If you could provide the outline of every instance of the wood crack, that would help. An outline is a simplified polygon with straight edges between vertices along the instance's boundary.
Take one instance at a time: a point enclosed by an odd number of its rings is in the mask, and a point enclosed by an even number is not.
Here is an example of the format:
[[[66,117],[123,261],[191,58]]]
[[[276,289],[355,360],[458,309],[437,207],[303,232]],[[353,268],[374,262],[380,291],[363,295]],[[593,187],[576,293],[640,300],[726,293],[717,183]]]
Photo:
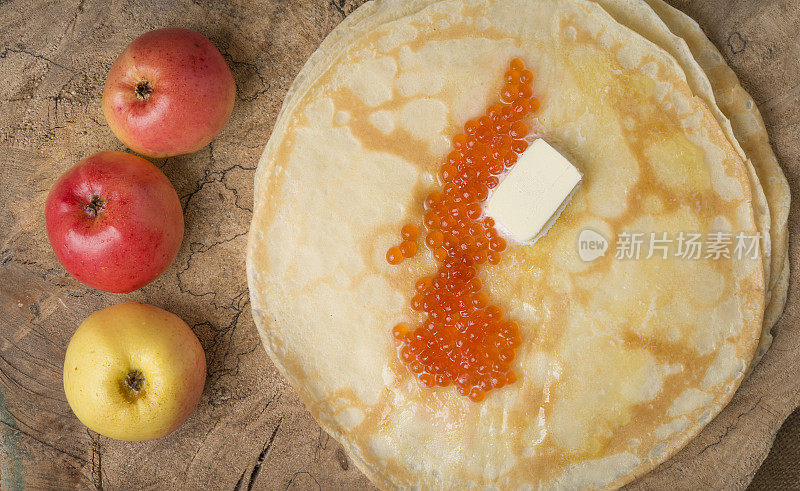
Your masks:
[[[715,446],[721,443],[730,432],[737,427],[739,422],[741,418],[747,415],[757,408],[766,395],[762,395],[755,403],[754,405],[747,410],[743,412],[736,417],[736,420],[726,427],[723,433],[718,437],[716,441],[706,446],[698,452],[698,455],[701,455],[710,448]]]
[[[84,464],[88,465],[90,463],[87,459],[75,454],[71,453],[41,439],[28,432],[24,431],[4,420],[0,419],[0,424],[4,425],[13,431],[25,436],[39,443],[44,446]]]
[[[27,50],[19,48],[15,49],[15,48],[6,47],[0,55],[0,58],[6,58],[8,53],[26,54],[32,57],[46,62],[51,65],[65,70],[71,73],[75,74],[77,72],[75,70],[69,67],[63,65],[42,55],[37,54]]]
[[[91,461],[91,468],[92,482],[96,489],[101,490],[103,489],[102,460],[102,455],[100,445],[99,436],[94,434],[87,428],[86,432],[90,440],[92,454]]]
[[[262,467],[271,448],[276,438],[279,429],[282,423],[282,417],[278,422],[273,430],[271,435],[265,444],[257,459],[256,463],[252,470],[248,483],[247,490],[250,491],[252,490],[261,472]],[[236,490],[240,489],[242,478],[236,488]],[[244,472],[241,476],[244,477]]]

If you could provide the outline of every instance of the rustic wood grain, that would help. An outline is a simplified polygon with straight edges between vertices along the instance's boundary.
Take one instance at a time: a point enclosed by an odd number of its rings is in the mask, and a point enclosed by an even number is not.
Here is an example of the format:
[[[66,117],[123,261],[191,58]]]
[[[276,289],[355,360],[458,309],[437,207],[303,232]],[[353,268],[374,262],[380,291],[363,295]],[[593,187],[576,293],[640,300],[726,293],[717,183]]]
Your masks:
[[[54,4],[41,0],[0,0],[0,484],[5,488],[211,488],[215,489],[304,488],[365,488],[370,486],[336,442],[320,429],[265,355],[252,321],[244,272],[244,248],[252,207],[252,174],[290,82],[319,43],[361,0],[223,1],[70,0]],[[43,203],[50,186],[67,167],[100,149],[125,150],[106,126],[100,108],[101,85],[114,58],[132,38],[148,30],[168,26],[188,27],[205,33],[220,49],[233,70],[238,89],[235,113],[219,137],[208,147],[190,156],[155,161],[173,182],[184,208],[187,235],[174,265],[156,282],[130,295],[105,294],[83,286],[64,272],[49,248],[44,228]],[[127,299],[148,302],[177,313],[193,327],[208,355],[208,381],[198,409],[178,431],[160,440],[136,443],[117,442],[89,431],[72,415],[62,391],[61,374],[65,347],[76,326],[92,311]],[[775,330],[775,344],[726,409],[685,450],[631,487],[745,487],[763,460],[782,421],[800,401],[800,309],[796,290],[792,286],[786,312]],[[796,194],[800,160],[800,60],[800,0],[714,2],[695,0],[674,3],[697,19],[737,72],[763,112],[779,158]],[[791,237],[796,237],[799,219],[793,209],[790,220]],[[793,277],[800,269],[797,252],[792,250]]]

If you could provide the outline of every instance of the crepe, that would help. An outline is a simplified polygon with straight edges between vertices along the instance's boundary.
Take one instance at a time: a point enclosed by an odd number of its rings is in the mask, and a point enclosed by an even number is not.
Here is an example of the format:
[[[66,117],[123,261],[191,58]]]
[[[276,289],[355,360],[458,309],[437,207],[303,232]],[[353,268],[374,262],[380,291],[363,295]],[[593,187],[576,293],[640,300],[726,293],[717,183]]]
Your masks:
[[[630,2],[622,0],[596,0],[616,20],[661,47],[676,59],[683,69],[693,93],[704,100],[731,143],[747,164],[757,228],[762,235],[761,246],[765,275],[767,310],[764,317],[761,338],[755,359],[756,363],[768,349],[772,339],[771,329],[784,309],[788,285],[788,244],[786,240],[787,224],[790,195],[788,185],[773,153],[758,109],[740,85],[717,51],[704,35],[697,24],[682,13],[658,0],[652,3],[658,9],[659,14],[645,2]],[[714,86],[721,92],[731,91],[737,103],[729,102],[719,109],[714,92]],[[682,37],[675,36],[669,25],[678,32],[692,31],[689,37],[693,50]],[[770,180],[769,194],[765,194],[758,175]],[[748,151],[744,150],[736,138],[736,134],[748,139]],[[772,260],[772,235],[776,235],[776,255],[774,264]],[[713,64],[697,62],[693,53],[706,60],[713,60]],[[749,108],[747,118],[739,114],[745,105]],[[718,75],[710,80],[705,70],[725,75]],[[751,100],[746,104],[742,101],[744,97]],[[753,167],[754,160],[759,170]],[[734,117],[733,124],[728,117]]]
[[[763,185],[770,212],[771,273],[768,277],[768,302],[764,318],[762,336],[756,355],[756,362],[764,355],[772,340],[771,330],[782,314],[787,298],[789,275],[788,236],[788,219],[791,197],[788,183],[769,142],[768,134],[759,110],[752,97],[744,90],[735,74],[727,65],[722,56],[693,19],[661,0],[647,0],[648,4],[654,9],[672,31],[682,37],[707,76],[715,92],[721,110],[731,121],[731,126],[743,149],[754,165],[758,176]]]
[[[589,264],[579,260],[576,247],[578,233],[588,227],[611,239],[623,231],[726,231],[756,234],[759,191],[735,142],[715,118],[713,105],[694,94],[680,64],[662,49],[617,22],[598,4],[582,0],[556,2],[503,0],[481,2],[388,1],[365,4],[334,30],[306,65],[289,92],[257,171],[255,210],[248,243],[248,277],[254,316],[266,350],[323,427],[343,444],[359,468],[381,487],[611,487],[621,485],[664,461],[694,435],[731,399],[759,343],[766,290],[763,256],[709,260],[659,259],[624,260],[608,255]],[[499,265],[480,272],[492,298],[519,323],[523,344],[513,362],[519,381],[492,393],[481,403],[473,403],[446,388],[422,388],[398,358],[389,331],[394,324],[412,316],[408,304],[415,280],[436,269],[429,252],[395,267],[383,258],[401,223],[421,220],[423,196],[436,187],[434,175],[452,137],[496,97],[507,62],[517,55],[532,67],[542,106],[535,121],[538,134],[569,158],[584,175],[584,183],[551,230],[533,246],[512,247]]]

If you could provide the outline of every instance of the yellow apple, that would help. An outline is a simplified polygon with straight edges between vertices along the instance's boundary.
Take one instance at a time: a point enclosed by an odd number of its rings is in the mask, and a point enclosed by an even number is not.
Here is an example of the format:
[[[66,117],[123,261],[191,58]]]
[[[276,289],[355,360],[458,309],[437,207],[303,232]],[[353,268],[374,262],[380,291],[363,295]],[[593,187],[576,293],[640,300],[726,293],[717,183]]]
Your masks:
[[[187,324],[176,315],[151,305],[129,302],[108,307],[91,314],[79,327],[70,340],[65,357],[63,382],[67,400],[74,413],[83,424],[100,434],[119,440],[149,440],[167,435],[180,426],[194,410],[202,394],[206,375],[206,360],[201,344]]]

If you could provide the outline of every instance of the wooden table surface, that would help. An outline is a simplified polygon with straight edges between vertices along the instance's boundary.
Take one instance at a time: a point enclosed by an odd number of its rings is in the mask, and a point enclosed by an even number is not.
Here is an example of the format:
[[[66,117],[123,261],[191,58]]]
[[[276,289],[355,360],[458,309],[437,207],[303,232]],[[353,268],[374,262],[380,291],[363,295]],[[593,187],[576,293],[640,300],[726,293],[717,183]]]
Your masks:
[[[264,353],[252,320],[244,269],[246,235],[252,210],[253,173],[285,94],[296,73],[329,31],[360,4],[361,0],[197,0],[193,1],[97,0],[0,0],[0,480],[3,489],[20,487],[195,488],[269,488],[370,487],[336,442],[320,429]],[[49,188],[65,168],[101,149],[125,150],[104,122],[99,103],[105,76],[116,55],[135,37],[148,30],[169,26],[188,27],[202,32],[218,46],[233,70],[238,88],[236,107],[227,126],[212,144],[193,155],[156,161],[173,183],[183,204],[187,231],[179,255],[170,269],[155,282],[129,295],[106,294],[84,286],[66,274],[51,252],[44,228],[43,204]],[[208,357],[208,379],[200,405],[183,427],[161,440],[134,443],[114,441],[87,430],[72,414],[61,387],[64,351],[73,331],[91,311],[126,300],[137,300],[160,306],[183,317],[200,338]],[[763,460],[782,421],[800,402],[800,309],[796,288],[791,285],[787,311],[777,327],[774,346],[725,410],[685,450],[631,487],[746,486]],[[758,103],[796,199],[800,155],[800,0],[738,1],[695,0],[673,2],[701,23]],[[792,238],[798,235],[796,206],[789,219]],[[800,265],[793,249],[791,259],[795,279]]]

